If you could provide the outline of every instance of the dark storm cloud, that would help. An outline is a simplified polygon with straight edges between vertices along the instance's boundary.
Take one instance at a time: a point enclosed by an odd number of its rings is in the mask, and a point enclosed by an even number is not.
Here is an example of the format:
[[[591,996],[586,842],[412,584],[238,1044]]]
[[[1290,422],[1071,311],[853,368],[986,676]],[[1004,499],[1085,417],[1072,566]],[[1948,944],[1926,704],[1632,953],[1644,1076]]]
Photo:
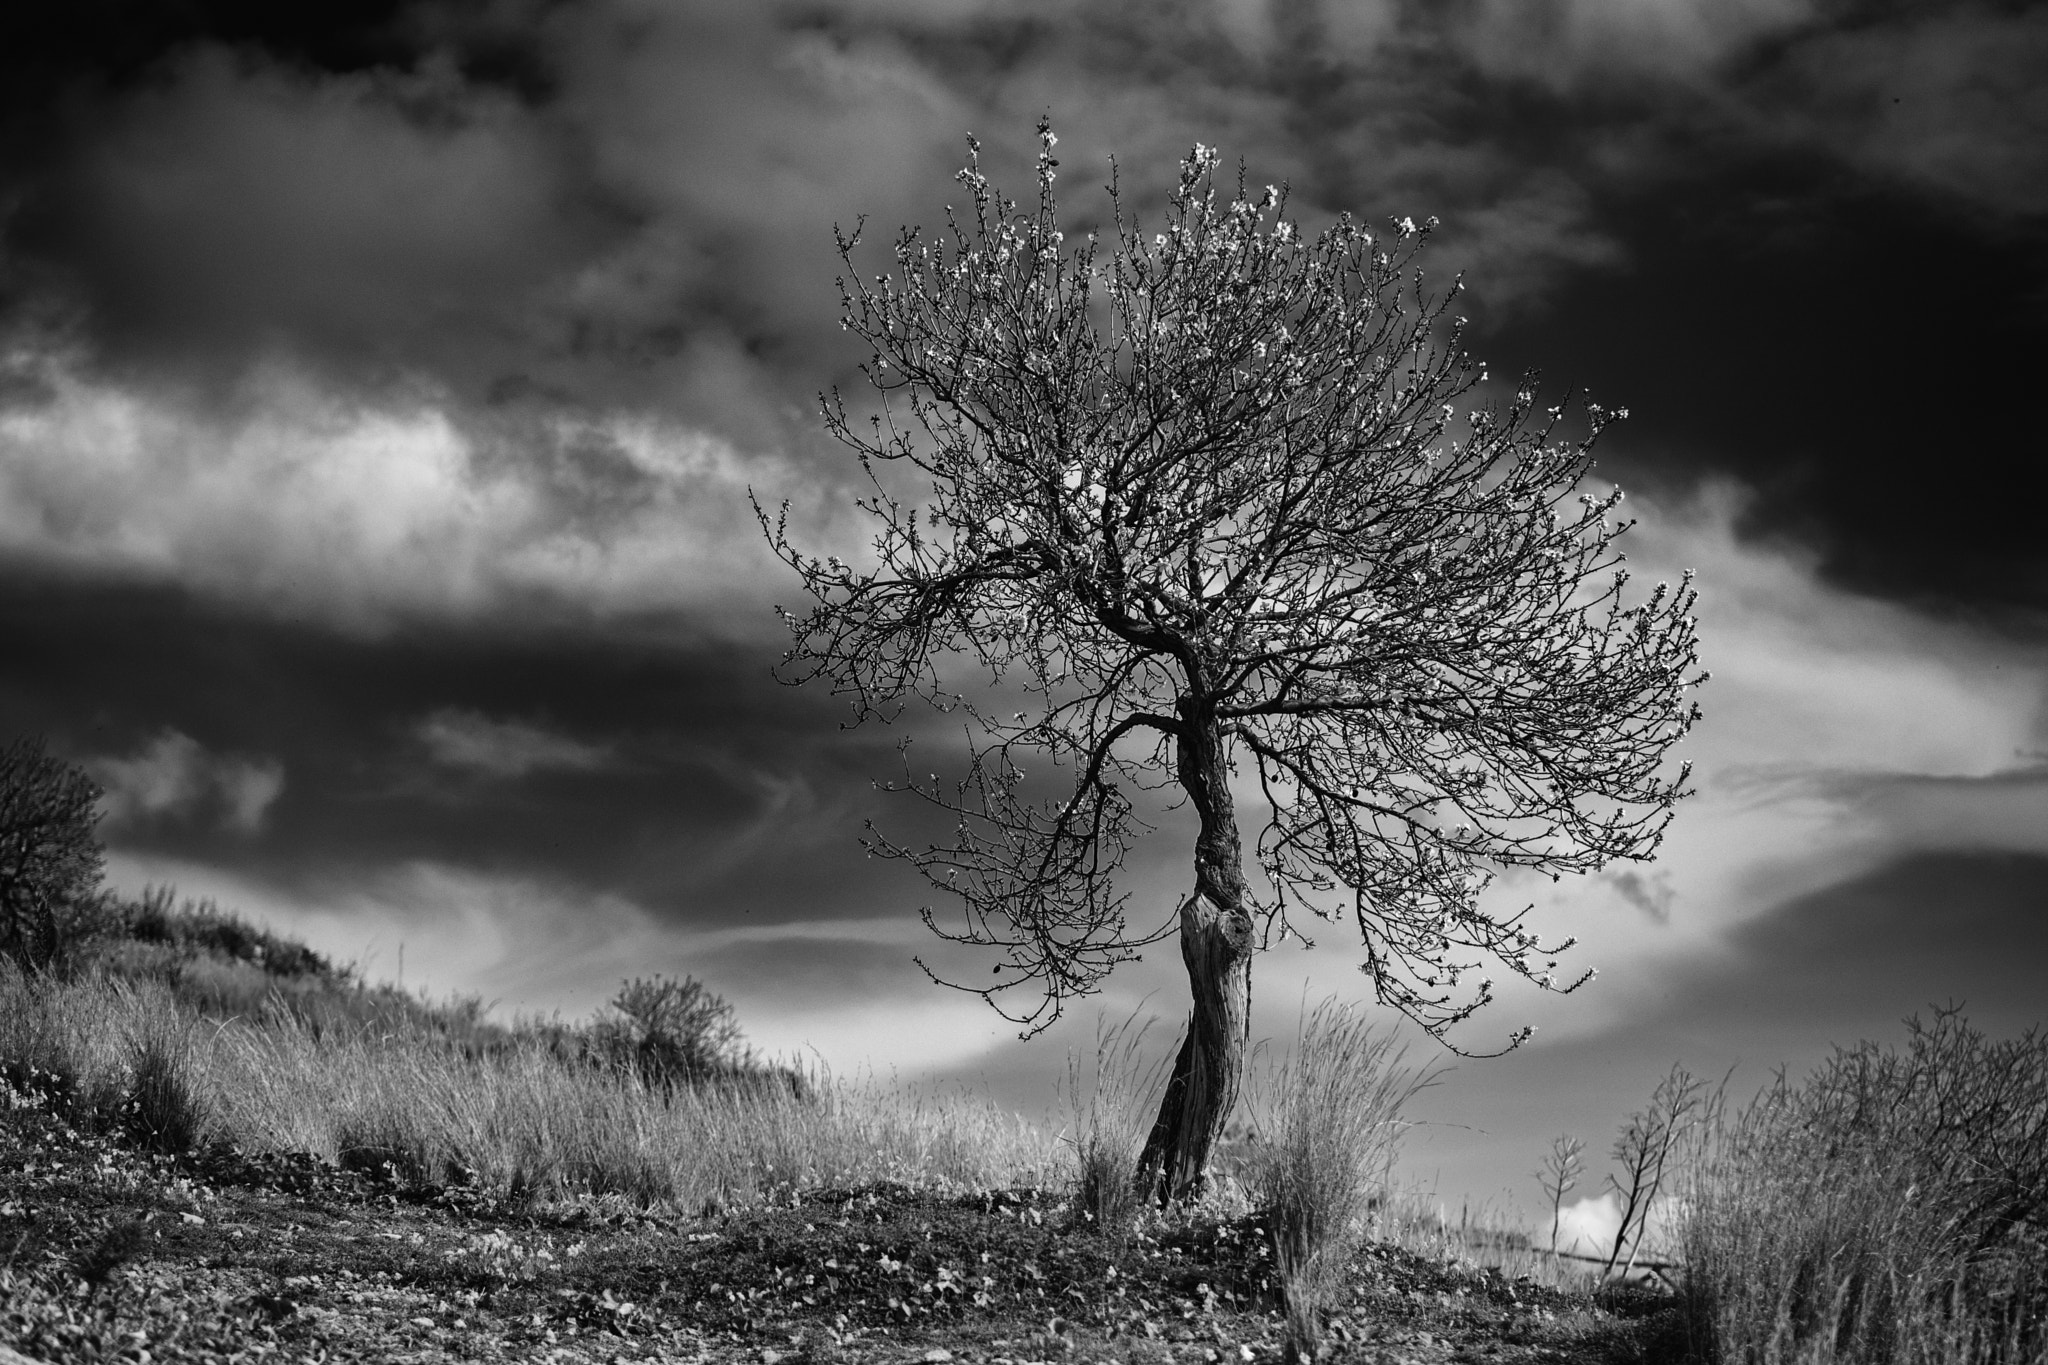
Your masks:
[[[1997,215],[2048,214],[2048,94],[2038,77],[2048,59],[2048,26],[2037,5],[1968,3],[1881,7],[1856,21],[1812,30],[1752,78],[1762,113],[1791,137],[1811,140],[1874,172],[1934,191],[1951,204],[1974,204]]]
[[[1633,243],[1629,268],[1576,281],[1567,313],[1511,326],[1491,349],[1499,362],[1542,362],[1554,380],[1598,379],[1601,396],[1630,405],[1633,417],[1602,446],[1602,469],[1626,483],[1682,484],[1708,470],[1724,470],[1757,490],[1744,529],[1811,544],[1831,577],[1856,589],[1897,596],[2038,607],[2048,596],[2048,565],[2027,499],[1994,494],[2031,484],[2033,457],[2018,396],[2032,385],[2048,346],[2041,290],[2048,281],[2038,240],[1980,229],[1952,207],[1858,182],[1802,157],[1772,163],[1716,161],[1689,182],[1616,198],[1608,217]]]
[[[1982,776],[1907,774],[1821,774],[1801,784],[1806,790],[1839,802],[1876,823],[1887,846],[1902,852],[1947,849],[2048,854],[2048,768],[2038,756],[2014,754],[2015,764]]]
[[[2048,854],[1948,850],[1910,853],[1860,874],[1777,904],[1731,933],[1726,960],[1674,992],[1664,1015],[1702,1037],[1719,1038],[1730,1055],[1746,1051],[1754,1061],[1760,1041],[1804,1036],[1814,1043],[1888,1035],[1899,1018],[1950,1002],[1964,1003],[1972,1019],[1994,1032],[2007,1032],[2039,1021],[2043,964],[2048,962]],[[1641,1026],[1652,1032],[1669,1031],[1654,1020]]]
[[[1669,922],[1674,895],[1668,874],[1647,873],[1633,869],[1607,874],[1607,882],[1624,901],[1657,923]]]
[[[50,113],[68,94],[127,85],[146,75],[167,51],[200,41],[255,45],[297,61],[332,70],[356,69],[405,59],[417,46],[406,40],[400,18],[408,8],[404,0],[318,0],[282,7],[255,0],[81,0],[61,6],[12,6],[0,18],[0,71],[6,76],[0,99],[18,118]]]
[[[776,686],[767,673],[774,654],[713,639],[695,645],[547,632],[523,638],[441,629],[365,641],[337,637],[323,629],[239,616],[165,590],[112,589],[37,576],[11,576],[0,609],[11,658],[0,688],[0,733],[46,733],[58,750],[87,763],[109,793],[108,838],[130,855],[228,863],[281,888],[325,886],[352,873],[426,860],[548,880],[626,898],[656,917],[713,926],[757,912],[825,917],[867,914],[890,880],[859,875],[858,831],[870,777],[887,774],[891,735],[847,739],[829,698]]]
[[[1612,473],[1679,487],[1719,470],[1763,488],[1754,527],[1815,542],[1832,574],[1865,590],[2035,604],[2048,594],[2048,570],[2019,501],[1979,497],[2027,473],[2013,405],[2044,352],[2043,214],[2048,194],[2048,101],[2031,77],[2048,47],[2048,15],[2033,6],[1767,3],[1288,4],[468,4],[271,10],[231,4],[135,7],[101,54],[85,21],[18,22],[14,65],[37,74],[11,108],[5,252],[15,391],[57,383],[21,349],[217,438],[257,425],[262,449],[313,439],[256,420],[293,404],[250,368],[281,367],[341,409],[430,409],[469,453],[457,486],[501,475],[533,507],[582,506],[599,526],[618,503],[576,503],[590,485],[560,480],[562,441],[515,435],[622,413],[649,414],[736,442],[742,464],[770,451],[790,456],[776,491],[841,478],[842,461],[814,465],[809,400],[853,360],[833,325],[829,223],[936,223],[964,131],[983,133],[998,180],[1021,190],[1029,122],[1050,111],[1065,133],[1063,187],[1083,220],[1113,150],[1134,203],[1149,208],[1192,141],[1245,158],[1254,181],[1288,181],[1301,214],[1441,215],[1438,273],[1468,266],[1487,355],[1503,371],[1541,363],[1555,385],[1590,384],[1637,415],[1606,452]],[[161,574],[202,553],[174,544]]]
[[[305,72],[238,51],[208,45],[168,58],[156,80],[120,99],[80,134],[78,155],[23,212],[18,236],[30,253],[51,258],[78,293],[108,361],[170,365],[187,353],[230,369],[281,343],[349,381],[387,381],[421,371],[480,393],[497,377],[486,366],[560,348],[562,278],[621,230],[606,219],[600,194],[573,181],[573,166],[515,99],[439,67],[338,75]]]
[[[673,408],[714,427],[780,437],[780,406],[815,392],[816,375],[787,390],[786,360],[833,347],[829,221],[915,165],[920,143],[937,144],[902,113],[919,91],[891,89],[886,54],[868,64],[783,29],[771,8],[748,5],[531,7],[510,11],[425,3],[377,27],[379,61],[319,63],[300,54],[330,47],[318,32],[291,38],[201,24],[116,84],[79,78],[54,125],[61,152],[18,166],[8,234],[17,287],[42,300],[32,316],[88,338],[95,359],[135,381],[166,372],[216,386],[262,356],[281,354],[316,367],[327,381],[370,393],[423,380],[466,410],[519,399],[586,412],[592,405]],[[505,81],[475,53],[517,46],[549,82]]]

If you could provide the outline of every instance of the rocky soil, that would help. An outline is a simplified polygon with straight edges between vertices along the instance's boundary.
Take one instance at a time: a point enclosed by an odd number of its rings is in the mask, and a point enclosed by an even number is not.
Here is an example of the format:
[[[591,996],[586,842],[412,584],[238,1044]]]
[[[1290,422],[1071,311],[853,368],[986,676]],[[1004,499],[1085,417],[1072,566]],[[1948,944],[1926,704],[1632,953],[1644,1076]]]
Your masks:
[[[115,1135],[77,1131],[31,1095],[10,1091],[0,1112],[0,1345],[37,1362],[653,1361],[840,1362],[1254,1362],[1280,1359],[1281,1322],[1265,1234],[1253,1219],[1208,1213],[1153,1219],[1117,1238],[1077,1225],[1061,1191],[1030,1188],[947,1195],[894,1186],[802,1193],[784,1207],[658,1212],[599,1198],[564,1204],[487,1198],[461,1185],[420,1188],[302,1157],[250,1156],[225,1148],[167,1156],[141,1152]],[[1651,1294],[1595,1299],[1378,1244],[1362,1251],[1333,1314],[1325,1351],[1337,1362],[1612,1362],[1675,1358],[1670,1309]]]

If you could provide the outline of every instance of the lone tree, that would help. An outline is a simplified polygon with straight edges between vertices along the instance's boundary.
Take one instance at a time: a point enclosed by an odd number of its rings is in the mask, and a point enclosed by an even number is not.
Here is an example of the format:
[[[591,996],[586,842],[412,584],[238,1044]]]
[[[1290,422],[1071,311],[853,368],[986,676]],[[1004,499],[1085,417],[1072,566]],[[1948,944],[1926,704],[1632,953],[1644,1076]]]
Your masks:
[[[0,751],[0,952],[31,968],[47,967],[58,946],[56,907],[90,893],[97,884],[104,859],[94,831],[100,789],[83,770],[48,754],[40,742],[21,738]]]
[[[1480,897],[1497,870],[1582,871],[1653,855],[1687,780],[1662,760],[1698,717],[1694,596],[1689,580],[1632,601],[1616,547],[1619,492],[1578,494],[1592,438],[1615,415],[1589,404],[1586,439],[1567,442],[1526,383],[1503,411],[1459,403],[1486,375],[1461,349],[1451,293],[1431,299],[1412,263],[1428,232],[1403,219],[1384,242],[1347,217],[1311,239],[1287,219],[1281,191],[1223,193],[1211,148],[1187,156],[1157,231],[1147,236],[1110,183],[1111,226],[1069,244],[1055,215],[1055,135],[1041,122],[1035,207],[1002,198],[980,171],[977,143],[959,177],[973,204],[934,238],[909,227],[895,241],[893,274],[862,277],[852,263],[860,234],[841,234],[843,325],[868,343],[880,412],[859,418],[836,392],[824,401],[827,429],[860,457],[873,489],[857,501],[875,525],[871,559],[857,565],[792,544],[785,507],[763,527],[816,603],[789,623],[785,681],[826,677],[863,717],[891,718],[914,695],[963,720],[973,753],[957,784],[906,773],[901,785],[951,814],[951,840],[921,847],[868,831],[872,852],[908,862],[954,899],[958,915],[923,912],[939,936],[1000,951],[994,985],[967,985],[1033,1034],[1143,946],[1177,930],[1192,990],[1192,1014],[1139,1169],[1140,1185],[1166,1199],[1192,1193],[1240,1084],[1253,952],[1320,919],[1354,923],[1375,995],[1439,1037],[1490,999],[1491,982],[1460,983],[1488,960],[1553,991],[1558,951]],[[1134,928],[1116,873],[1146,824],[1138,805],[1163,788],[1193,812],[1193,888],[1173,914]],[[955,691],[942,673],[979,664],[993,679],[985,701]],[[1240,821],[1256,822],[1250,882]]]

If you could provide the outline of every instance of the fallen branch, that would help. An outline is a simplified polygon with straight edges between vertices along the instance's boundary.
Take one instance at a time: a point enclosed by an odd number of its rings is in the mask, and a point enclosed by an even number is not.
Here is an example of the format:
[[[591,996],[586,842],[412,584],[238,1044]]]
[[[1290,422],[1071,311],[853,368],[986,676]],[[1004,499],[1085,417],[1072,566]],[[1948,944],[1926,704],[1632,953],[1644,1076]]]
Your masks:
[[[1670,1261],[1655,1261],[1638,1258],[1633,1263],[1635,1267],[1650,1270],[1660,1274],[1665,1271],[1683,1269],[1682,1263]],[[1606,1265],[1609,1258],[1604,1255],[1556,1251],[1547,1253],[1556,1257]]]

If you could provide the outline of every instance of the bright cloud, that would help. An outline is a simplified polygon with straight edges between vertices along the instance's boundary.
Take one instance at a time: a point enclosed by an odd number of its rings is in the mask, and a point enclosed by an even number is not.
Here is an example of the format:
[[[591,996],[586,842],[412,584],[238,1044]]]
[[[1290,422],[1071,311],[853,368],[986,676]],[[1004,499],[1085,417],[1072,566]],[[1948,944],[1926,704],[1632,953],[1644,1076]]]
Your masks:
[[[1557,1210],[1558,1235],[1557,1250],[1582,1256],[1606,1256],[1612,1253],[1621,1224],[1622,1209],[1620,1197],[1611,1189],[1595,1197],[1584,1197],[1566,1204]],[[1662,1196],[1651,1203],[1640,1259],[1667,1259],[1673,1246],[1680,1210],[1674,1201]],[[1541,1236],[1547,1241],[1549,1226],[1541,1228]],[[1622,1254],[1625,1261],[1629,1248],[1624,1246]]]
[[[1581,1198],[1563,1206],[1557,1211],[1558,1237],[1556,1250],[1583,1255],[1605,1255],[1612,1250],[1620,1226],[1621,1212],[1618,1199],[1611,1191],[1596,1197]]]
[[[744,498],[748,472],[732,448],[701,433],[627,416],[585,421],[563,418],[499,427],[464,420],[430,390],[405,401],[349,400],[282,364],[249,375],[235,404],[221,408],[175,394],[135,390],[92,379],[52,358],[17,354],[9,359],[41,387],[42,401],[0,409],[0,550],[77,571],[172,583],[242,604],[321,617],[347,628],[372,630],[407,616],[539,611],[603,617],[690,607],[711,614],[750,594],[771,561]]]
[[[187,819],[208,812],[221,827],[244,834],[260,832],[268,810],[285,788],[283,765],[268,759],[256,760],[212,754],[190,736],[168,728],[137,753],[127,757],[104,756],[87,760],[84,766],[104,790],[104,824],[112,830],[160,818]]]
[[[1597,964],[1601,979],[1569,999],[1529,999],[1531,1016],[1566,1039],[1623,1026],[1676,981],[1721,959],[1729,930],[1784,901],[1867,871],[1905,849],[1956,846],[2039,848],[2044,785],[2038,764],[2043,699],[2048,697],[2048,652],[1967,624],[1941,621],[1900,605],[1847,593],[1819,580],[1811,554],[1738,536],[1744,494],[1724,484],[1684,501],[1629,500],[1639,525],[1623,542],[1639,580],[1674,579],[1687,567],[1698,570],[1703,660],[1713,677],[1699,695],[1706,718],[1679,750],[1694,766],[1697,794],[1683,804],[1654,866],[1556,885],[1507,878],[1500,896],[1536,901],[1550,921],[1583,939],[1570,961]]]

